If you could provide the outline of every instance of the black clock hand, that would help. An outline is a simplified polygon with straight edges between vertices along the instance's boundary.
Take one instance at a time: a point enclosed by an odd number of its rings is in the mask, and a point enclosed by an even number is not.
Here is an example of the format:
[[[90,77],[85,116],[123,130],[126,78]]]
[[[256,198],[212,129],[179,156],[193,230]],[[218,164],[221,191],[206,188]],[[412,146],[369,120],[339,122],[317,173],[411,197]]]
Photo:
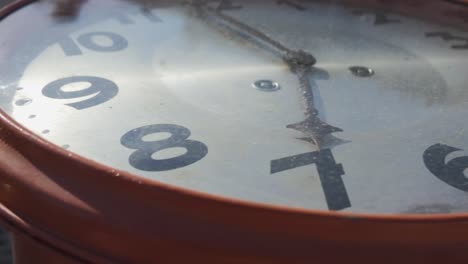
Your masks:
[[[287,60],[286,61],[290,66],[291,70],[298,76],[300,84],[300,91],[303,96],[303,102],[305,109],[306,120],[293,124],[288,125],[287,128],[295,129],[302,132],[314,142],[317,147],[321,148],[324,141],[324,137],[332,133],[344,131],[341,128],[335,127],[321,120],[318,115],[319,111],[315,107],[313,91],[309,76],[314,69],[312,65],[308,65],[306,60],[300,63],[295,59],[291,62]],[[306,58],[308,57],[303,55],[298,58]]]
[[[273,47],[275,53],[279,53],[281,56],[285,56],[285,54],[291,53],[294,51],[289,49],[284,45],[279,42],[274,40],[268,36],[264,33],[226,14],[222,13],[223,7],[227,6],[231,6],[230,2],[221,0],[218,8],[214,8],[207,5],[209,2],[213,2],[215,0],[190,0],[189,5],[193,7],[201,18],[203,18],[205,22],[212,22],[209,17],[211,16],[221,21],[226,24],[228,24],[223,27],[226,28],[231,32],[228,33],[235,34],[242,37],[245,40],[251,41],[254,45],[260,46],[259,42],[263,42],[263,44],[267,44]],[[235,27],[239,30],[236,30],[231,27]],[[217,26],[221,26],[218,23]]]
[[[218,10],[211,8],[207,7],[208,12],[209,11],[213,13],[212,14],[226,22],[230,23],[230,24],[235,26],[242,30],[243,32],[248,34],[272,46],[281,52],[286,53],[292,52],[292,51],[282,44],[280,42],[276,41],[269,37],[264,33],[242,22],[237,20],[232,17],[225,14],[220,11],[222,10]]]
[[[210,7],[206,5],[206,1],[200,0],[191,2],[201,16],[207,19],[208,13],[224,22],[234,26],[241,30],[245,34],[249,35],[248,39],[258,46],[258,41],[266,43],[275,48],[280,53],[282,58],[287,64],[292,72],[296,74],[300,83],[300,91],[304,99],[305,113],[306,119],[301,122],[289,125],[286,127],[303,132],[308,137],[321,149],[324,137],[332,133],[342,131],[342,129],[332,126],[321,120],[318,115],[319,111],[315,108],[312,87],[309,76],[310,72],[314,69],[313,66],[317,60],[310,54],[302,50],[297,51],[289,49],[284,45],[268,36],[264,33],[232,17],[221,12],[223,10]],[[229,27],[231,31],[235,30]]]

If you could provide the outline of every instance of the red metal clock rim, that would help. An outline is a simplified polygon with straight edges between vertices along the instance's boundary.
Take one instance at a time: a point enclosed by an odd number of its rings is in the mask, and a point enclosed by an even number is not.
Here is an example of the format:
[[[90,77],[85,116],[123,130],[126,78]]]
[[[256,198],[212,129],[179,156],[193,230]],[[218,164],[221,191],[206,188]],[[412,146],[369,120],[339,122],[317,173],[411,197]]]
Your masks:
[[[18,123],[0,109],[0,125],[13,133],[19,135],[33,145],[38,148],[45,151],[54,153],[83,165],[87,168],[99,168],[101,172],[114,170],[120,173],[120,177],[128,182],[128,184],[143,184],[147,186],[169,190],[180,196],[184,196],[188,199],[192,198],[200,198],[209,201],[215,201],[221,204],[230,204],[253,209],[274,211],[279,213],[290,214],[294,214],[313,217],[316,216],[335,218],[362,219],[388,222],[431,222],[435,223],[468,221],[468,213],[438,214],[423,215],[411,214],[396,214],[394,215],[388,214],[356,213],[342,212],[331,212],[319,210],[308,209],[289,207],[277,205],[266,204],[231,198],[205,193],[184,188],[165,184],[154,180],[149,180],[127,172],[114,169],[113,168],[85,158],[75,154],[69,156],[69,152],[60,147],[50,143],[40,137]],[[38,0],[18,0],[10,4],[0,10],[0,19],[4,18],[21,7]],[[12,212],[6,212],[3,207],[0,207],[0,211],[4,214],[12,216]]]

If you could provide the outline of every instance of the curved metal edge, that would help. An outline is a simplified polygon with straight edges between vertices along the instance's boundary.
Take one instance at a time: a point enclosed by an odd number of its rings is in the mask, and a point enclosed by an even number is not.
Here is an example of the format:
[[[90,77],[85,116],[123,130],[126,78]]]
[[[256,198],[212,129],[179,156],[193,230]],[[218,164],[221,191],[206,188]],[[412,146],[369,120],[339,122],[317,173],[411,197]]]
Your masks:
[[[54,250],[59,254],[74,259],[83,263],[97,263],[108,264],[115,263],[104,257],[97,257],[97,255],[92,255],[88,252],[57,238],[32,226],[1,204],[0,205],[0,223],[14,234],[21,234],[28,237],[34,241]]]
[[[324,211],[278,206],[222,197],[162,183],[152,180],[148,180],[129,173],[124,171],[120,171],[85,158],[75,154],[71,155],[69,151],[67,151],[60,147],[50,143],[36,135],[18,123],[0,109],[0,125],[4,125],[9,131],[18,135],[37,147],[43,150],[73,161],[80,165],[99,170],[103,173],[107,174],[111,171],[121,174],[123,179],[131,183],[140,185],[143,184],[161,188],[187,195],[190,197],[198,197],[210,200],[217,200],[224,203],[231,203],[258,209],[270,209],[275,211],[279,210],[288,213],[296,213],[308,215],[312,215],[331,216],[340,218],[361,219],[367,218],[379,221],[394,221],[398,220],[407,221],[424,221],[429,220],[446,222],[451,221],[468,220],[468,213],[450,214],[418,215],[419,214],[398,215],[374,214],[328,212]],[[0,10],[0,19],[2,19],[20,8],[38,0],[19,0]],[[21,148],[16,150],[21,153]]]
[[[468,7],[468,1],[464,0],[443,0],[445,1],[453,4],[460,5],[466,7]]]

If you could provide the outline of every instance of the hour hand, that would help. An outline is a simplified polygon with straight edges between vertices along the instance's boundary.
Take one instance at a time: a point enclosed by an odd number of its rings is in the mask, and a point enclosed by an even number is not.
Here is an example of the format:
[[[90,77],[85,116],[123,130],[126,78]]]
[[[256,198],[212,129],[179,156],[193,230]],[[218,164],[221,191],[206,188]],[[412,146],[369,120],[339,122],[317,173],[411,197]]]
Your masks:
[[[312,55],[302,50],[287,53],[283,59],[288,64],[291,71],[296,74],[299,80],[299,91],[302,96],[302,100],[306,119],[300,122],[288,125],[287,128],[295,129],[305,134],[307,138],[320,148],[324,145],[326,137],[330,137],[332,133],[344,131],[342,129],[331,125],[320,119],[318,110],[315,105],[314,95],[311,80],[311,74],[318,69],[313,67],[316,61]]]

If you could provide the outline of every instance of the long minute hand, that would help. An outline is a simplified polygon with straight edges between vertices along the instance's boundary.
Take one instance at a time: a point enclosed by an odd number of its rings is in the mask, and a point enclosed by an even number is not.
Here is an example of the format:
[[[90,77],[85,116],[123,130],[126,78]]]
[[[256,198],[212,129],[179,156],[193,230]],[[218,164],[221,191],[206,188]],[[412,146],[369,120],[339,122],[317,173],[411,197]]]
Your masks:
[[[192,4],[202,15],[210,14],[228,24],[237,28],[247,35],[254,40],[266,43],[275,48],[280,53],[283,60],[289,67],[292,72],[297,76],[300,84],[299,88],[300,92],[303,96],[304,112],[306,119],[298,123],[287,125],[287,128],[295,129],[303,133],[314,142],[317,147],[321,148],[325,137],[332,133],[342,131],[342,129],[333,126],[321,120],[319,116],[319,112],[315,107],[313,91],[309,76],[314,69],[313,65],[317,62],[314,56],[302,50],[293,50],[288,48],[280,42],[273,39],[266,34],[255,28],[228,15],[221,12],[221,9],[207,6],[205,1],[193,1]],[[230,27],[231,33],[237,33]]]

